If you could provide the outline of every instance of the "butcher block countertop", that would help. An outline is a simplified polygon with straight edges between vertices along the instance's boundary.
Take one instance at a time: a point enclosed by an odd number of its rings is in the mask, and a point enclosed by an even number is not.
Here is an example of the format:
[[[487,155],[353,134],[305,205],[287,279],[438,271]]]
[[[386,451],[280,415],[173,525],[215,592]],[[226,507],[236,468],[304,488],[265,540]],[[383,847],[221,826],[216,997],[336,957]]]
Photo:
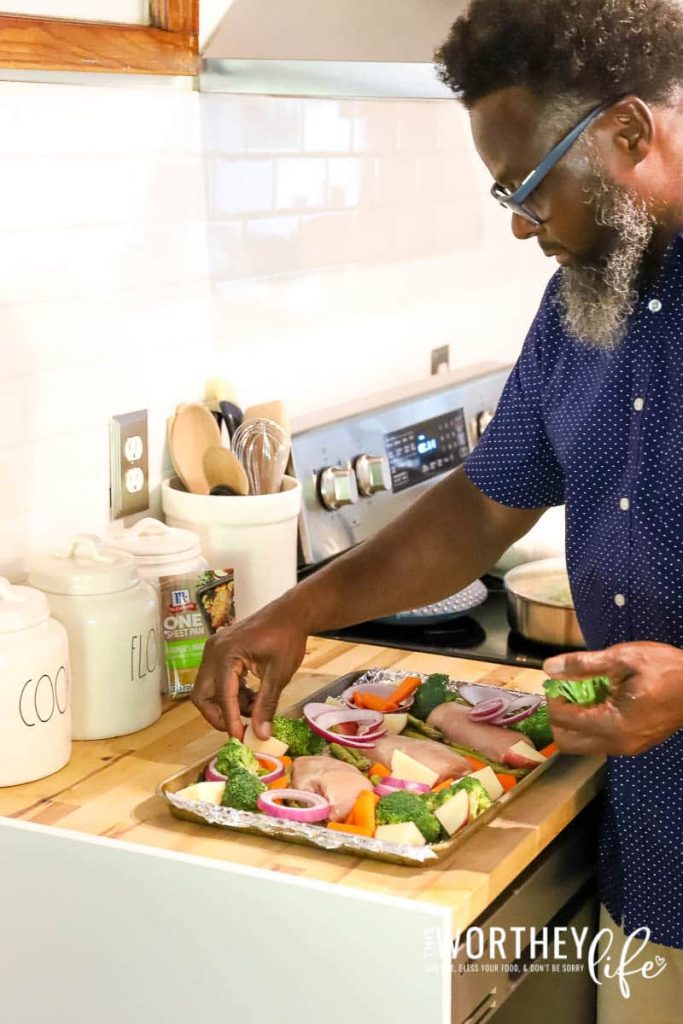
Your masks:
[[[561,756],[532,786],[491,822],[433,867],[413,868],[311,849],[246,834],[231,834],[173,818],[167,805],[154,795],[158,782],[217,750],[222,739],[201,717],[189,701],[165,702],[162,719],[144,731],[114,739],[74,743],[71,762],[60,772],[36,782],[0,790],[0,815],[83,833],[176,851],[361,890],[451,907],[453,929],[467,927],[507,887],[596,794],[603,784],[602,758]],[[454,678],[510,685],[531,692],[540,692],[543,673],[530,669],[311,638],[303,665],[285,692],[280,706],[287,707],[348,672],[373,667],[446,672]]]

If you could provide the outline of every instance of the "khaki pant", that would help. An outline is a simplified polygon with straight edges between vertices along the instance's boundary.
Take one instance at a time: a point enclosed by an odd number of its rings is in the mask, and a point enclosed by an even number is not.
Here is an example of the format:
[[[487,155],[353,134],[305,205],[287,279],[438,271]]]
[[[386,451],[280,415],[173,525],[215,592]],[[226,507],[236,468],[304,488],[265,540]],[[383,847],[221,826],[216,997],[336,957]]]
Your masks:
[[[621,927],[614,922],[605,907],[601,905],[600,916],[600,930],[609,928],[615,937],[607,955],[610,960],[601,961],[598,970],[601,983],[598,988],[597,1005],[597,1024],[678,1024],[683,1018],[683,950],[669,948],[653,943],[648,943],[639,954],[634,955],[641,945],[642,938],[632,939],[626,957],[633,957],[633,961],[625,966],[626,976],[629,992],[628,999],[621,992],[618,977],[604,977],[603,966],[608,964],[608,973],[612,974],[620,959],[621,953],[627,938]],[[651,974],[658,972],[664,960],[667,966],[655,977],[645,978],[638,970],[648,961],[652,962]],[[605,948],[601,941],[600,952]]]

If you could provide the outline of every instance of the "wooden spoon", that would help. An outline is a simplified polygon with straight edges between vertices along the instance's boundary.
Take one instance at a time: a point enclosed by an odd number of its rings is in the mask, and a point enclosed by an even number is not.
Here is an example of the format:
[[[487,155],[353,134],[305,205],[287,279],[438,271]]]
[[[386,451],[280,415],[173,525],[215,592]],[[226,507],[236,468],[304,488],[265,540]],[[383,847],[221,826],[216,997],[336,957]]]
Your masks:
[[[169,444],[172,461],[188,491],[205,495],[209,493],[209,486],[203,470],[203,456],[208,447],[221,446],[221,436],[220,431],[212,415],[205,406],[195,403],[188,403],[178,406],[171,428]]]
[[[245,470],[235,455],[225,447],[210,447],[205,450],[202,463],[203,471],[209,487],[209,493],[231,493],[237,495],[249,495],[248,479]],[[218,488],[225,489],[217,492]]]

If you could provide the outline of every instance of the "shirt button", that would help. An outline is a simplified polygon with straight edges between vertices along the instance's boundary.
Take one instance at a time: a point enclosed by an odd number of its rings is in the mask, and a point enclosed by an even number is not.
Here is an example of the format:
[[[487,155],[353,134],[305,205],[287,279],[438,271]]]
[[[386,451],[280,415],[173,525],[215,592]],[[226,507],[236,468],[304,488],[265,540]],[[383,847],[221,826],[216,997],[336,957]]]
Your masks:
[[[633,407],[636,411],[641,412],[644,407],[644,398],[639,397],[634,400]]]
[[[654,313],[659,312],[662,308],[662,304],[660,300],[656,299],[652,299],[648,304],[648,309]]]
[[[626,497],[622,497],[620,500],[620,508],[624,511],[628,511],[630,506],[630,500]]]
[[[617,606],[621,608],[625,606],[626,600],[624,595],[620,593],[616,593],[614,597],[614,601]]]

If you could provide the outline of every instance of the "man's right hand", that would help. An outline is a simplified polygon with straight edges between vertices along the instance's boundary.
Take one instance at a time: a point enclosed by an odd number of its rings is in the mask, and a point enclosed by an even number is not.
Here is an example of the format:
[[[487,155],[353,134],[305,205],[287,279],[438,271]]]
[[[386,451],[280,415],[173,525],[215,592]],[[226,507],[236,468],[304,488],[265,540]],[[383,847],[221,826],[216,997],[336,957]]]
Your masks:
[[[245,733],[240,714],[251,714],[253,727],[261,739],[270,737],[270,725],[281,693],[303,660],[308,632],[279,600],[231,627],[224,628],[207,640],[202,661],[191,696],[193,703],[213,727],[241,739]],[[262,681],[256,697],[244,686],[249,670]]]

